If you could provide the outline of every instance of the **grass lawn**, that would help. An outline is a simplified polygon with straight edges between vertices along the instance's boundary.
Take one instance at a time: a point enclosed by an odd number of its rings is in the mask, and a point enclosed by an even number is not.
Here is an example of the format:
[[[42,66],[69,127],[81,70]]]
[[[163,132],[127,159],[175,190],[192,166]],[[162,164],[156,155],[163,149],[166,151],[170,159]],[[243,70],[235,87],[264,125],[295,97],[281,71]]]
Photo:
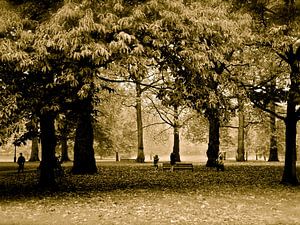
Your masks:
[[[283,168],[283,163],[255,162],[238,163],[225,161],[225,172],[218,172],[214,169],[208,169],[202,164],[196,164],[194,172],[188,171],[154,171],[152,164],[144,164],[113,162],[102,162],[98,164],[99,173],[95,175],[71,175],[67,173],[57,188],[52,190],[40,190],[36,185],[38,178],[35,170],[37,163],[26,164],[26,168],[30,170],[18,177],[15,173],[3,171],[15,169],[15,165],[7,163],[0,163],[0,224],[42,225],[47,224],[137,224],[154,225],[177,224],[300,224],[300,187],[284,186],[279,184]],[[70,168],[71,164],[65,164],[66,170]],[[300,167],[297,172],[300,174]]]

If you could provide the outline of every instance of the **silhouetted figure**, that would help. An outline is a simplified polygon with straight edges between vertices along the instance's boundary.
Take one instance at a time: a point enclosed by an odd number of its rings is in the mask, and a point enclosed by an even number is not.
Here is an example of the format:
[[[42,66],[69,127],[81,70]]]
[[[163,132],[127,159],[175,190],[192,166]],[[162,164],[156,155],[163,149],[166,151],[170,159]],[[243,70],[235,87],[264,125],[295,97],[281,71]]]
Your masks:
[[[155,169],[156,170],[158,170],[158,165],[159,159],[158,155],[156,155],[153,157],[153,161]]]
[[[224,162],[223,161],[224,157],[222,153],[219,153],[218,158],[216,161],[216,163],[217,171],[222,170],[220,171],[224,171]]]
[[[24,169],[25,159],[24,157],[21,152],[20,155],[18,158],[17,162],[19,166],[18,169],[18,173],[23,172],[24,172]]]
[[[174,170],[174,166],[176,162],[176,156],[174,152],[173,151],[170,155],[170,159],[171,169],[172,172]]]

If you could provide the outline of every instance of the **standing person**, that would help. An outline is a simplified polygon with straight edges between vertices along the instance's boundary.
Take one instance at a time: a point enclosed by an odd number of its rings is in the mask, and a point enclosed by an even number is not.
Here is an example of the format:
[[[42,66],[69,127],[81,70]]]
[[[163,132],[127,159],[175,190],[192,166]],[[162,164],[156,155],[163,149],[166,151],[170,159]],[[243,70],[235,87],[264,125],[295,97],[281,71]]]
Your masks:
[[[174,170],[174,166],[176,162],[176,156],[174,152],[173,151],[170,155],[170,159],[171,169],[172,172]]]
[[[158,165],[159,159],[158,155],[155,155],[153,159],[154,159],[153,163],[154,163],[155,170],[158,170]]]
[[[23,153],[20,153],[20,157],[19,155],[17,162],[19,166],[18,169],[18,173],[23,172],[24,172],[25,157],[21,154]]]

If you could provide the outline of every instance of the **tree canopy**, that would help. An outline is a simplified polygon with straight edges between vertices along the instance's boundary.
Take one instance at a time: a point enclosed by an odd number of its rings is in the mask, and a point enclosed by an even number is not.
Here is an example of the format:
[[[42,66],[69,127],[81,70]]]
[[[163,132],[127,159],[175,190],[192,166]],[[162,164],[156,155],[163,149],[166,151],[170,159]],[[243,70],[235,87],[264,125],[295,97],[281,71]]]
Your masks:
[[[126,81],[137,83],[137,89],[145,86],[152,87],[156,84],[157,96],[164,104],[176,108],[183,105],[188,106],[205,116],[209,123],[208,165],[214,166],[219,150],[219,130],[222,123],[226,122],[237,108],[236,99],[249,97],[253,104],[286,121],[287,128],[286,133],[295,137],[296,124],[299,119],[299,86],[298,82],[300,53],[299,43],[299,25],[296,21],[298,6],[292,1],[285,1],[273,7],[268,1],[260,3],[256,2],[240,1],[238,5],[228,1],[217,0],[209,1],[154,0],[142,1],[93,1],[42,1],[40,5],[32,1],[17,1],[10,2],[1,0],[0,5],[4,13],[0,15],[0,86],[2,95],[0,99],[2,109],[0,115],[2,136],[13,133],[15,125],[20,119],[30,120],[35,117],[40,118],[42,143],[44,143],[44,161],[49,160],[49,167],[53,166],[56,141],[54,122],[58,115],[71,112],[76,114],[75,170],[89,164],[93,158],[93,114],[99,99],[109,91],[116,89],[115,83]],[[269,101],[287,102],[287,117],[271,111],[268,107]],[[295,138],[287,144],[286,160],[296,153]],[[158,74],[160,82],[150,80],[149,84],[142,83],[153,71]],[[290,180],[284,174],[284,180],[288,182],[296,182],[296,175]],[[101,127],[96,131],[102,135],[109,132]],[[295,158],[287,162],[293,165],[293,174],[295,171]],[[276,15],[283,15],[286,20],[277,19]],[[86,157],[90,159],[85,162],[80,161]],[[284,9],[291,13],[285,15]],[[270,82],[276,78],[276,84]],[[82,140],[88,143],[86,147]],[[96,171],[96,166],[91,170]]]

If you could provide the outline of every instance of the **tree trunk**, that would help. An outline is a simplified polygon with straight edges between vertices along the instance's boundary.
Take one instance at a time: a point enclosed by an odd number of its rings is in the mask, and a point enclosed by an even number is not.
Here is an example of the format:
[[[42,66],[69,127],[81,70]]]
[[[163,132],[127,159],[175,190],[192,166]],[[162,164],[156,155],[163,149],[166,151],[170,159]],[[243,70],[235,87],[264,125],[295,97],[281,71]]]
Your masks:
[[[68,135],[70,132],[70,130],[68,124],[68,119],[65,118],[61,123],[62,126],[60,131],[61,137],[60,141],[61,149],[61,162],[66,162],[71,161],[68,154]]]
[[[286,184],[290,184],[294,185],[299,183],[297,178],[296,169],[296,156],[297,152],[296,147],[297,123],[296,102],[298,88],[299,84],[298,85],[299,75],[299,67],[296,62],[292,61],[290,62],[291,70],[290,79],[291,83],[287,103],[287,112],[285,121],[286,129],[286,141],[285,160],[284,169],[282,178],[281,183]],[[293,57],[292,58],[293,61]]]
[[[61,162],[66,162],[71,161],[68,155],[68,147],[67,138],[67,134],[63,133],[62,135],[61,142]]]
[[[219,141],[220,133],[220,122],[218,116],[218,115],[215,111],[217,110],[212,110],[208,118],[209,122],[209,140],[207,154],[208,159],[206,165],[208,167],[215,167],[216,165],[216,161],[218,157],[219,151],[220,139]]]
[[[174,119],[174,128],[173,126],[174,132],[174,138],[173,149],[173,153],[174,153],[176,158],[176,162],[180,162],[181,161],[180,156],[180,142],[179,123],[178,108],[176,107],[174,107],[174,114],[175,112]]]
[[[292,82],[296,79],[291,79],[292,81],[291,87],[288,99],[287,106],[287,114],[285,122],[286,128],[286,141],[285,160],[284,169],[282,178],[281,183],[288,184],[298,184],[298,181],[296,173],[296,146],[297,124],[296,107],[295,98],[295,90],[297,90],[297,86],[295,82]],[[294,74],[292,73],[291,77]]]
[[[42,187],[50,187],[55,185],[55,180],[54,169],[56,164],[55,151],[56,143],[55,128],[54,124],[55,118],[54,114],[48,113],[46,113],[42,115],[41,114],[40,119],[41,136],[42,156],[42,160],[40,164],[40,178],[39,182]]]
[[[145,159],[144,151],[143,136],[143,128],[142,115],[142,111],[141,98],[142,92],[141,87],[139,83],[137,83],[136,86],[136,108],[137,122],[137,126],[138,144],[138,150],[137,157],[136,161],[140,163],[144,163]]]
[[[39,156],[39,139],[38,137],[34,137],[32,138],[31,153],[29,161],[32,162],[40,161]]]
[[[279,161],[278,156],[277,140],[276,129],[276,118],[275,116],[271,114],[270,117],[270,130],[271,134],[270,139],[270,148],[269,157],[268,161]],[[272,102],[270,108],[271,110],[275,112],[276,110],[276,106],[274,102]]]
[[[295,118],[291,117],[287,117],[286,122],[286,143],[285,160],[284,169],[282,178],[281,183],[286,184],[292,184],[294,185],[299,183],[297,178],[296,171],[296,129],[297,121]],[[289,108],[289,103],[288,106]]]
[[[245,161],[245,154],[244,141],[245,137],[244,130],[244,119],[245,121],[244,110],[243,101],[239,99],[239,112],[238,117],[239,121],[238,132],[238,143],[237,156],[236,161],[241,162]]]
[[[74,160],[73,164],[72,173],[77,174],[92,174],[97,173],[97,169],[93,146],[94,137],[93,134],[92,117],[91,113],[93,108],[91,98],[88,98],[81,101],[78,106],[78,120],[75,137],[74,152]]]

